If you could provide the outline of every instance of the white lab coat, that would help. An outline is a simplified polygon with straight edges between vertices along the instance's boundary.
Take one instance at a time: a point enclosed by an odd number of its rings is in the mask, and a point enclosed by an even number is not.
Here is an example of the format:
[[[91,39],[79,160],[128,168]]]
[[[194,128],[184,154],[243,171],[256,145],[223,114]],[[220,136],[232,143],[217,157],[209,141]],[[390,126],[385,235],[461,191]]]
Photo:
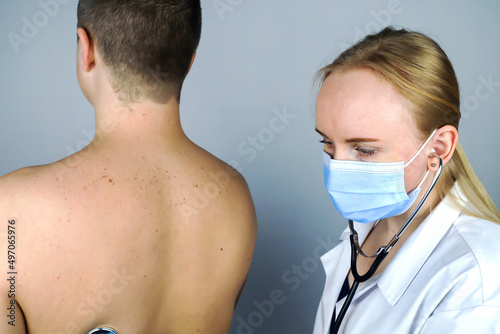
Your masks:
[[[407,240],[383,272],[360,285],[346,314],[339,332],[349,334],[398,333],[454,333],[473,334],[486,333],[500,333],[500,225],[462,214],[450,204],[449,199],[445,198]],[[328,334],[335,304],[337,315],[345,299],[337,301],[343,283],[350,268],[350,254],[349,229],[345,229],[340,238],[341,243],[321,258],[326,274],[325,288],[318,309],[313,334]],[[361,243],[365,239],[373,224],[355,224]],[[457,192],[459,187],[455,186],[452,191]]]

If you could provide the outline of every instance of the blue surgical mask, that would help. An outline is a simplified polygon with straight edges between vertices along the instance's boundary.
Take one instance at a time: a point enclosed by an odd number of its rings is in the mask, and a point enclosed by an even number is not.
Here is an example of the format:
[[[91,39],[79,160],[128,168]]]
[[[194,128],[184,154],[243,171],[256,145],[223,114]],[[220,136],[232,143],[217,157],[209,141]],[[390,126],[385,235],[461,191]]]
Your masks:
[[[327,153],[323,151],[325,185],[330,195],[333,204],[343,217],[361,223],[369,223],[381,219],[399,215],[407,211],[415,201],[420,192],[422,184],[429,172],[428,170],[418,186],[407,195],[404,182],[404,169],[421,153],[436,131],[434,131],[413,157],[407,163],[401,162],[384,163],[374,162],[348,161],[331,159]]]

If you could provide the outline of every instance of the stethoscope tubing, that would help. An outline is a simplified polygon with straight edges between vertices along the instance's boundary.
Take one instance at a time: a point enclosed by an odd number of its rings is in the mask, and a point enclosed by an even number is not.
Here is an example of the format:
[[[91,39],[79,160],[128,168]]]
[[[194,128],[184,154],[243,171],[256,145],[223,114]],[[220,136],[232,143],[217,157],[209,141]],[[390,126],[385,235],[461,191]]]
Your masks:
[[[442,160],[438,155],[439,161],[439,167],[431,184],[413,212],[400,230],[396,234],[386,247],[382,247],[376,256],[376,257],[369,270],[363,275],[359,275],[357,268],[357,250],[355,240],[357,238],[357,234],[353,227],[353,222],[349,219],[349,226],[351,229],[350,241],[351,249],[351,270],[354,280],[353,284],[339,313],[329,334],[337,334],[344,317],[351,303],[359,284],[366,281],[372,277],[382,262],[388,254],[390,250],[397,242],[402,234],[413,220],[433,189],[442,171],[443,165]]]

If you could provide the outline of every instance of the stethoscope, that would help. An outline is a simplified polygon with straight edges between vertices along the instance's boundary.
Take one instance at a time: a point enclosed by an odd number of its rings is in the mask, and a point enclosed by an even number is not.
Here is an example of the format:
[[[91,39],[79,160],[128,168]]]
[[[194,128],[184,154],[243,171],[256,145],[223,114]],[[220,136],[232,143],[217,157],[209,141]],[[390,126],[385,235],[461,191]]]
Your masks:
[[[118,334],[118,332],[113,329],[112,329],[108,327],[102,327],[91,330],[86,334]]]
[[[352,220],[348,220],[349,228],[351,232],[350,238],[351,252],[351,270],[354,280],[353,284],[340,311],[338,316],[335,320],[333,326],[330,330],[330,334],[334,334],[338,333],[342,321],[351,303],[359,284],[365,282],[373,276],[378,268],[389,252],[399,240],[401,236],[413,220],[428,197],[435,185],[441,173],[443,166],[442,159],[436,154],[435,154],[439,159],[439,166],[431,184],[415,209],[405,223],[389,242],[386,246],[382,246],[374,255],[368,256],[360,248],[357,231],[354,229]],[[364,257],[371,258],[376,258],[368,271],[364,275],[360,275],[357,270],[357,255],[358,253]]]

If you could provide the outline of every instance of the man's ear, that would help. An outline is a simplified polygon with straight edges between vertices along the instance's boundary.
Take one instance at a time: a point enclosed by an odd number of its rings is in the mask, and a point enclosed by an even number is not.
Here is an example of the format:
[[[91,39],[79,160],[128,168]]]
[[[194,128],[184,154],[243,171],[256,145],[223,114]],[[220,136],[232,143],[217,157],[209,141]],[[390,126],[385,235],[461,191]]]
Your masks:
[[[195,51],[192,57],[191,62],[189,67],[188,72],[189,73],[191,69],[193,64],[196,57],[196,51]]]
[[[83,71],[89,72],[93,67],[95,63],[95,55],[94,44],[91,38],[85,29],[80,27],[76,30],[79,38],[78,55],[81,61]]]
[[[438,156],[442,159],[444,165],[451,159],[455,150],[459,137],[457,129],[451,125],[445,125],[438,129],[435,134],[435,140],[434,138],[433,148]],[[435,171],[439,165],[437,157],[430,156],[428,169]]]

